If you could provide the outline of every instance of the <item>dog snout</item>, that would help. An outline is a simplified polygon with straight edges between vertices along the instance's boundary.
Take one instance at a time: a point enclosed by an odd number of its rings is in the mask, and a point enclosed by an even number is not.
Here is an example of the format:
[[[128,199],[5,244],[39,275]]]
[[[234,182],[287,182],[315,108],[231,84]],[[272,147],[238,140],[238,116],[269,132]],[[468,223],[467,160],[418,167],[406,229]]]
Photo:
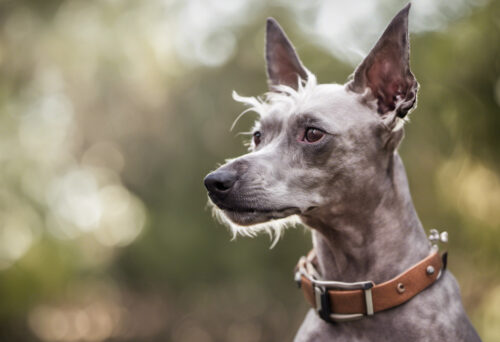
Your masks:
[[[204,184],[211,195],[216,197],[219,199],[223,199],[230,191],[233,186],[237,180],[237,173],[235,172],[222,170],[218,171],[215,171],[207,175],[204,180]]]

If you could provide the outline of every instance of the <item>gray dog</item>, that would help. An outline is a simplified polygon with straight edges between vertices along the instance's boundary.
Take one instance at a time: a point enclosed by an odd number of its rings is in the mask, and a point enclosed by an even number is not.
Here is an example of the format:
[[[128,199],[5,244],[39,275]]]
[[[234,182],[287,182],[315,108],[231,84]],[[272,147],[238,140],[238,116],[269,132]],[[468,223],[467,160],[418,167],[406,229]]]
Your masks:
[[[408,114],[415,106],[418,84],[409,67],[408,5],[396,15],[379,40],[346,84],[317,84],[316,79],[302,64],[286,35],[274,19],[267,21],[266,57],[270,91],[262,98],[233,96],[261,116],[255,125],[250,153],[229,161],[204,179],[217,216],[238,234],[252,235],[261,231],[274,232],[278,237],[283,227],[299,221],[312,229],[316,264],[318,269],[316,276],[301,273],[305,294],[315,308],[309,311],[294,341],[480,341],[464,310],[457,282],[438,257],[430,256],[433,252],[413,205],[403,165],[396,149],[404,136],[403,125]],[[347,313],[359,295],[364,295],[362,312],[358,314],[339,314],[334,311],[344,305]]]

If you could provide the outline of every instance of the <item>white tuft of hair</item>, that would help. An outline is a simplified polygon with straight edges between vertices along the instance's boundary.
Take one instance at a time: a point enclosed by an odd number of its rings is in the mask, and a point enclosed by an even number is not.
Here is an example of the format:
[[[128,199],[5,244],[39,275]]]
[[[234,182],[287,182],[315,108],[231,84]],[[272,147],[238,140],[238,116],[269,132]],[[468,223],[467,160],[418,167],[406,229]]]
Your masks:
[[[232,96],[234,100],[243,104],[248,107],[246,110],[239,114],[231,126],[231,130],[233,129],[239,119],[245,114],[249,112],[256,112],[261,118],[272,112],[279,108],[282,113],[290,113],[295,111],[300,103],[307,103],[312,91],[317,85],[317,80],[314,74],[307,71],[308,76],[306,80],[298,79],[298,87],[297,89],[284,85],[280,85],[274,86],[275,91],[270,91],[261,96],[253,96],[249,97],[241,96],[235,91],[233,91]]]
[[[254,237],[261,233],[266,233],[270,236],[271,244],[270,249],[274,248],[282,236],[285,229],[291,227],[301,224],[301,222],[298,216],[294,215],[285,218],[270,220],[270,221],[248,226],[241,226],[231,221],[222,210],[217,207],[209,200],[209,205],[212,206],[212,214],[218,221],[230,228],[232,235],[232,240],[236,239],[239,236]]]

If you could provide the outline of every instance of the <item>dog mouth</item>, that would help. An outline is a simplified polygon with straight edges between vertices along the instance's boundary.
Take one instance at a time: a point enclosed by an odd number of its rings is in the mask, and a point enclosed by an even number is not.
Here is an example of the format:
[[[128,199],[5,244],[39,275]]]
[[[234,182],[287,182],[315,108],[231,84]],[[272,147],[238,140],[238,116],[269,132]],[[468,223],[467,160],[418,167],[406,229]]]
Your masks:
[[[252,225],[267,222],[273,220],[284,218],[295,214],[299,214],[300,212],[299,208],[293,207],[286,207],[288,208],[276,209],[253,209],[245,208],[229,209],[227,208],[222,210],[231,221],[237,224],[244,226]]]
[[[269,208],[258,208],[234,206],[229,206],[225,204],[218,203],[212,199],[213,203],[225,214],[230,221],[239,225],[246,226],[253,225],[287,217],[293,215],[301,213],[301,210],[297,207]]]

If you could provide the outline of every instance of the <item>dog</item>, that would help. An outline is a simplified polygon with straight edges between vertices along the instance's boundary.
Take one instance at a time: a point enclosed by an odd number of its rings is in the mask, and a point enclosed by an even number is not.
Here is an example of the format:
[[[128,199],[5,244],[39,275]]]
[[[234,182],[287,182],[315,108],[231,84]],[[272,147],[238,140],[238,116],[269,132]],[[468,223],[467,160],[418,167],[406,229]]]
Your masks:
[[[247,110],[257,112],[260,118],[255,124],[249,153],[231,160],[206,176],[204,180],[215,214],[237,234],[252,235],[262,232],[275,233],[278,239],[285,226],[301,222],[312,230],[315,258],[303,258],[297,278],[312,306],[295,337],[295,342],[310,341],[481,341],[464,311],[457,282],[430,244],[413,206],[405,171],[397,150],[404,134],[404,125],[410,111],[415,108],[419,85],[410,69],[409,58],[408,5],[395,16],[371,51],[356,69],[346,84],[318,84],[314,75],[304,67],[291,43],[278,23],[270,17],[267,21],[265,53],[269,90],[263,98],[233,95],[234,99],[249,106]],[[347,296],[359,296],[362,313],[336,314],[335,309],[345,304],[348,313],[354,300]],[[323,281],[305,271],[314,262]],[[377,289],[386,286],[387,298],[382,300]]]

